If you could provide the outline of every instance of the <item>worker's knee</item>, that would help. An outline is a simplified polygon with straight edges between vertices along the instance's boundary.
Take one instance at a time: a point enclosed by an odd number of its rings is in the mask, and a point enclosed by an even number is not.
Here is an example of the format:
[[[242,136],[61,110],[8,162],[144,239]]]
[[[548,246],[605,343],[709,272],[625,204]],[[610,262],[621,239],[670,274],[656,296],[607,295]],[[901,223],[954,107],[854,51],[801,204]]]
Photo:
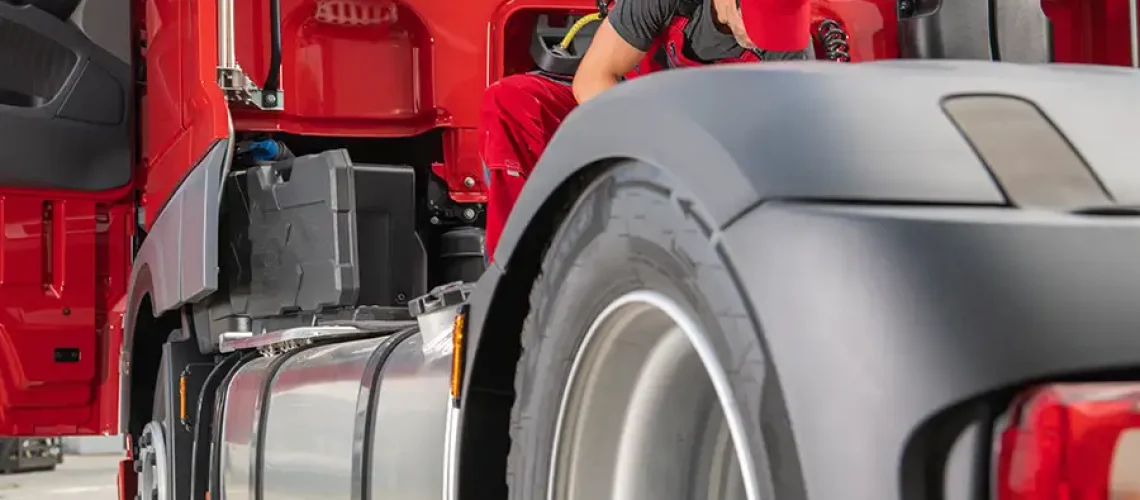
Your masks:
[[[483,113],[492,112],[501,112],[505,109],[514,108],[521,98],[527,96],[527,75],[511,75],[489,85],[483,92]]]
[[[534,81],[538,76],[527,74],[516,74],[507,76],[489,85],[483,94],[482,105],[483,112],[492,112],[496,113],[511,112],[529,103],[535,103],[534,97],[539,90],[541,83]]]

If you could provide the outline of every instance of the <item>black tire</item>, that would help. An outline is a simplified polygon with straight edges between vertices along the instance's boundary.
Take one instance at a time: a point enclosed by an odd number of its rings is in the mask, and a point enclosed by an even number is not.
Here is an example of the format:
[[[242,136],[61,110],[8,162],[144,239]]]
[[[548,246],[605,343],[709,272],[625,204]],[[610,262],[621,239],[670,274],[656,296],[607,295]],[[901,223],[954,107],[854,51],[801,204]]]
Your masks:
[[[511,418],[507,482],[511,500],[547,499],[548,479],[557,414],[574,355],[591,324],[606,306],[627,293],[642,290],[662,293],[690,310],[705,329],[723,367],[728,367],[729,381],[750,428],[749,445],[757,459],[757,483],[764,492],[772,492],[771,475],[759,431],[759,403],[766,366],[758,332],[729,267],[713,242],[700,214],[675,194],[677,188],[667,176],[651,166],[631,162],[618,166],[596,179],[573,207],[550,244],[530,297],[531,309],[523,328],[521,339],[522,353],[515,379],[516,399]]]

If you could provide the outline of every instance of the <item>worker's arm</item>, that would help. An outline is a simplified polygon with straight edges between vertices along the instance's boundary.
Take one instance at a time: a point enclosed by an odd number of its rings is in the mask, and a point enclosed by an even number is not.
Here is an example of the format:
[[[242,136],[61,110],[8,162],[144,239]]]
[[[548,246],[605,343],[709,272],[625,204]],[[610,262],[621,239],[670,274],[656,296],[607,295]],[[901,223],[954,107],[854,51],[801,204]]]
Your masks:
[[[619,0],[615,4],[598,30],[578,69],[573,82],[573,93],[580,104],[620,82],[623,76],[635,68],[644,57],[655,39],[668,25],[677,9],[678,0]]]
[[[619,83],[624,75],[636,67],[646,53],[631,45],[619,36],[607,18],[603,21],[580,64],[573,81],[573,93],[579,103],[583,103],[605,90]]]

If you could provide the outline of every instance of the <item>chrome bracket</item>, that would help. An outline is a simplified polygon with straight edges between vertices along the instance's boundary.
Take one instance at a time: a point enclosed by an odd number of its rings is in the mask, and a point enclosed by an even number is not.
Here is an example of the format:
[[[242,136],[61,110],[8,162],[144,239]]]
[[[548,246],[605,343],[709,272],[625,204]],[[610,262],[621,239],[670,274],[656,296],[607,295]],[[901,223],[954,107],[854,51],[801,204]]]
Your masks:
[[[416,320],[406,321],[366,321],[351,325],[302,326],[258,334],[250,332],[226,332],[221,335],[219,343],[219,350],[224,353],[245,350],[256,350],[265,356],[271,357],[318,341],[331,340],[339,340],[387,335],[417,325]]]

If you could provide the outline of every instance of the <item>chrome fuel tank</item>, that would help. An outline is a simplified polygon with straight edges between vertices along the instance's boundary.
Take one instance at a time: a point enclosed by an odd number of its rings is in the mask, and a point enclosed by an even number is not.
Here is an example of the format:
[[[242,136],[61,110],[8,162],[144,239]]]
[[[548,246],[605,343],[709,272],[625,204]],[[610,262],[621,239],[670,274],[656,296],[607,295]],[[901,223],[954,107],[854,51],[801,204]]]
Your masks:
[[[304,347],[269,358],[258,358],[239,368],[226,389],[220,454],[221,500],[269,500],[394,498],[439,500],[444,494],[448,448],[450,349],[425,348],[422,335],[413,329],[383,337]]]

